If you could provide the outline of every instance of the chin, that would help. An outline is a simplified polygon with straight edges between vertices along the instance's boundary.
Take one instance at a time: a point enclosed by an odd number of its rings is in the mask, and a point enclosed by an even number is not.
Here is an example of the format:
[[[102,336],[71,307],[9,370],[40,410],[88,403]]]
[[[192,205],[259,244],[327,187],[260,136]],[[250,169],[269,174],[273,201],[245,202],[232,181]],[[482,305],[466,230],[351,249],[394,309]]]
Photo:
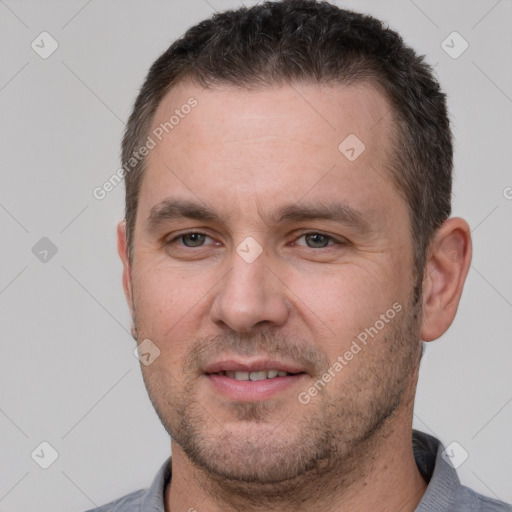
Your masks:
[[[282,411],[270,411],[259,404],[241,404],[244,406],[229,408],[236,411],[230,419],[222,418],[212,419],[196,402],[180,419],[177,425],[170,429],[171,437],[197,467],[217,479],[243,483],[274,484],[287,482],[327,465],[336,451],[332,445],[333,438],[325,432],[325,425],[320,429],[316,428],[308,422],[293,415],[284,415]]]

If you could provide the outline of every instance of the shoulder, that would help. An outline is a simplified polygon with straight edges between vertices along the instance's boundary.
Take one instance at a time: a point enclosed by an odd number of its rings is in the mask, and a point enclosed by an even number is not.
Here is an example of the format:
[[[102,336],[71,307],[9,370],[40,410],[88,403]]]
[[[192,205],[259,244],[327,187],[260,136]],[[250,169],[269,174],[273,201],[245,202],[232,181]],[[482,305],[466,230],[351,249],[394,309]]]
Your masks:
[[[457,507],[453,510],[468,512],[512,512],[512,505],[503,502],[489,497],[484,496],[465,486],[460,486],[457,493],[454,505]]]
[[[138,512],[140,509],[142,501],[147,491],[145,490],[138,490],[108,503],[97,508],[91,509],[85,512]]]
[[[413,431],[413,451],[418,468],[428,485],[426,491],[415,512],[512,512],[512,506],[496,499],[484,496],[461,484],[455,468],[451,462],[450,457],[443,457],[445,450],[439,440],[423,432]]]
[[[148,489],[141,489],[124,496],[99,507],[86,511],[89,512],[145,512],[151,510],[157,512],[164,512],[165,508],[164,499],[165,489],[171,479],[171,458],[168,458],[158,471],[151,485]]]

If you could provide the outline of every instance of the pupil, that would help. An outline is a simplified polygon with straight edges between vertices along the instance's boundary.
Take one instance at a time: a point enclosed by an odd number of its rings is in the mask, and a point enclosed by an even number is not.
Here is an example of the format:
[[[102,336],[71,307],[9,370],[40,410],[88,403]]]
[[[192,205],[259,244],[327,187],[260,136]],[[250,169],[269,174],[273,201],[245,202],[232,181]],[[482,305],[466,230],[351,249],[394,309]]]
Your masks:
[[[185,245],[194,247],[196,246],[200,246],[204,240],[204,235],[203,235],[199,233],[191,233],[183,236],[185,237],[183,238]],[[191,243],[186,243],[189,242]]]
[[[328,238],[323,235],[319,234],[312,234],[314,235],[309,235],[306,237],[308,241],[311,241],[314,247],[317,248],[320,246],[325,247],[327,243],[327,239]]]

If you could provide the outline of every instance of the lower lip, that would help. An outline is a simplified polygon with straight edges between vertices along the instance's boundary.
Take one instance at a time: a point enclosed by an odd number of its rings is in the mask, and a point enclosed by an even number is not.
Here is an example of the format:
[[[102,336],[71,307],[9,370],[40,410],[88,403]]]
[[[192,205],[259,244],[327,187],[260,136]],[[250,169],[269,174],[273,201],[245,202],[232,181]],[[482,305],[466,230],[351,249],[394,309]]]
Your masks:
[[[255,381],[240,381],[223,375],[213,374],[207,375],[208,380],[218,392],[230,399],[238,401],[262,401],[270,398],[283,391],[288,389],[304,379],[307,375],[302,373],[300,374],[290,375],[283,377],[277,377],[270,379],[266,379]]]

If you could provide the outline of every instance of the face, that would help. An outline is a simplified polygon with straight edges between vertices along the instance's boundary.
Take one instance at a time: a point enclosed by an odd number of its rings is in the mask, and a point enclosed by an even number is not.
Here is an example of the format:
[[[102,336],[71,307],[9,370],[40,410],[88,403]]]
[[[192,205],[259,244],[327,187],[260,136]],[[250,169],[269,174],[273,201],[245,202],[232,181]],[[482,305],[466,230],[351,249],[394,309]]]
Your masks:
[[[345,86],[293,85],[244,92],[226,88],[205,90],[185,82],[169,92],[156,113],[153,131],[179,110],[180,118],[150,152],[140,192],[131,267],[125,271],[125,288],[133,310],[137,341],[151,340],[161,354],[142,370],[150,398],[164,426],[189,459],[214,476],[245,482],[279,482],[352,461],[365,441],[374,436],[411,401],[420,348],[418,319],[410,301],[413,289],[413,254],[407,205],[388,177],[390,118],[387,100],[371,85]],[[192,96],[198,104],[192,109],[182,109]]]

